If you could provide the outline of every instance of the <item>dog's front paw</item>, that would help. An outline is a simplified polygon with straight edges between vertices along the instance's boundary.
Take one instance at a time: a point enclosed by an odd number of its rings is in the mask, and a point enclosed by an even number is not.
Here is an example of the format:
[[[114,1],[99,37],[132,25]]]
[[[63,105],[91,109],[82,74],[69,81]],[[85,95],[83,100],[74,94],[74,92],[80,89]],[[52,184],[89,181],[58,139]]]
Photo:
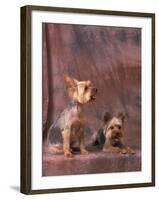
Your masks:
[[[123,154],[127,154],[128,153],[126,149],[121,149],[121,152],[119,153]]]
[[[73,155],[70,151],[66,151],[65,153],[64,151],[64,156],[67,157],[72,157]]]
[[[86,149],[82,149],[81,152],[81,154],[85,155],[89,153]]]
[[[127,152],[128,150],[128,154],[135,154],[136,153],[133,149],[129,148],[128,148]]]
[[[121,150],[122,155],[123,154],[135,154],[135,151],[130,148],[131,147],[127,147]]]

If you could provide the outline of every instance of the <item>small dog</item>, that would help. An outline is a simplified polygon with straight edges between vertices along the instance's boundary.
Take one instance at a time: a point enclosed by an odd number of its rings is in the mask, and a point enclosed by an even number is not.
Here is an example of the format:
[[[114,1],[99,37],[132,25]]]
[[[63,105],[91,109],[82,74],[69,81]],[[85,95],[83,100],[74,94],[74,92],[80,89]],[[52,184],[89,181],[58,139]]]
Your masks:
[[[86,154],[89,152],[85,149],[84,140],[84,106],[85,104],[94,100],[97,92],[97,88],[93,87],[91,81],[79,81],[66,75],[65,74],[64,78],[66,85],[68,94],[72,101],[68,107],[64,110],[51,126],[48,132],[48,142],[51,150],[55,153],[59,153],[63,152],[66,157],[71,157],[72,155],[73,148],[74,144],[78,142],[81,154]]]
[[[135,153],[130,147],[126,146],[123,144],[124,130],[124,125],[125,115],[122,113],[118,113],[118,115],[114,117],[110,116],[112,115],[108,113],[106,113],[103,120],[104,122],[104,127],[100,129],[99,130],[97,134],[93,143],[95,144],[93,145],[97,145],[105,152],[117,153],[128,154],[133,154]]]

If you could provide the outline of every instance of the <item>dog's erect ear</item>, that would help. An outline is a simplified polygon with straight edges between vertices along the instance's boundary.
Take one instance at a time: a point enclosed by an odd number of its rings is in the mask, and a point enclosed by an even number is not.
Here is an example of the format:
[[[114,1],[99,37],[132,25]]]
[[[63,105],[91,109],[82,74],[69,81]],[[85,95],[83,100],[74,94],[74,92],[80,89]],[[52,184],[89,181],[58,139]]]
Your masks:
[[[76,79],[72,78],[67,75],[64,75],[64,78],[67,88],[72,88],[77,86],[77,82],[78,82]]]
[[[121,119],[122,121],[123,123],[125,119],[125,114],[121,112],[119,112],[117,116],[117,118]]]
[[[110,113],[106,112],[104,115],[103,119],[104,123],[107,123],[112,117]]]

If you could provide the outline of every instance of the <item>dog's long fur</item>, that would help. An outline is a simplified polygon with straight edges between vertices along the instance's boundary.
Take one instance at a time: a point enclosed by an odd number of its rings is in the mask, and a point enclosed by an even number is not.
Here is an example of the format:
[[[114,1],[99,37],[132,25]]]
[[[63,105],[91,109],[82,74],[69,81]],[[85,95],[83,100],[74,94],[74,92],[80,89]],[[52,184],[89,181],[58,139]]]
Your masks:
[[[84,140],[84,126],[85,122],[84,115],[84,106],[89,102],[95,99],[95,96],[97,92],[97,90],[92,84],[90,81],[79,81],[66,75],[64,77],[68,93],[72,101],[69,105],[60,115],[51,126],[48,133],[48,137],[49,147],[52,152],[57,153],[63,152],[65,156],[69,157],[72,156],[73,147],[76,142],[77,144],[78,142],[80,151],[82,154],[86,154],[89,152],[85,149]]]

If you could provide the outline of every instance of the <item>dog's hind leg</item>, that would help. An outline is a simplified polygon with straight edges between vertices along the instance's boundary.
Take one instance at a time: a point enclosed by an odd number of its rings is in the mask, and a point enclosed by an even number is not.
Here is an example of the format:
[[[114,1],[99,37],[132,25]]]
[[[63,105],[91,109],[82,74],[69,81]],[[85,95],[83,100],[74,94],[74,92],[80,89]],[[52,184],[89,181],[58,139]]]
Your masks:
[[[63,148],[62,144],[50,144],[49,147],[49,152],[57,154],[59,153],[63,153]]]

